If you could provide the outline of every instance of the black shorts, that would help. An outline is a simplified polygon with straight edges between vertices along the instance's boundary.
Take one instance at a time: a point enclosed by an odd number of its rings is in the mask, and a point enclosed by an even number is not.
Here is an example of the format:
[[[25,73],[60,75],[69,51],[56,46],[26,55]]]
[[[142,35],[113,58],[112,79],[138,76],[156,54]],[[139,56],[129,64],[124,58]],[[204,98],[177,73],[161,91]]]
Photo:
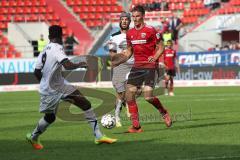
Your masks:
[[[145,86],[150,86],[154,88],[156,82],[157,74],[157,70],[154,68],[132,68],[128,77],[127,84],[130,84],[135,86],[140,87],[143,85],[144,82]]]
[[[166,74],[173,77],[176,76],[176,72],[175,69],[168,69],[170,70],[165,70]]]

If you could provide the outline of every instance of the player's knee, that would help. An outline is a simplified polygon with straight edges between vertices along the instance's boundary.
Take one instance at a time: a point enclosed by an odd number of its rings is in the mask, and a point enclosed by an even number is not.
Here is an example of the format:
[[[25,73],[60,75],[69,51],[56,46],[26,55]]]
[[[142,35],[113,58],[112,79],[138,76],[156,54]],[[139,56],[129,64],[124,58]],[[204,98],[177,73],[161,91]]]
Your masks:
[[[85,97],[81,97],[81,99],[77,102],[77,106],[81,108],[81,109],[85,111],[90,109],[91,108],[91,104],[89,100],[88,101]]]
[[[44,117],[45,120],[50,124],[54,122],[56,118],[55,114],[53,113],[46,113]]]
[[[153,99],[153,97],[144,97],[144,98],[147,102],[152,103]]]

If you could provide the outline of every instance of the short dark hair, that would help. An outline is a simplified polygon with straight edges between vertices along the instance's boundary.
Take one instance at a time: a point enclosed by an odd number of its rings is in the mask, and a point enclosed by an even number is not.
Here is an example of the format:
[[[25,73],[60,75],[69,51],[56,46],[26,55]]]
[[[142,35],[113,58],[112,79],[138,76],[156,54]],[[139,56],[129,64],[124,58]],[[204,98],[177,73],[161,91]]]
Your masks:
[[[62,38],[63,33],[62,32],[62,27],[57,25],[53,25],[49,27],[49,39],[58,38]]]
[[[141,5],[137,5],[135,6],[134,6],[131,12],[137,12],[135,11],[140,12],[141,12],[143,16],[144,14],[145,16],[145,10],[143,6]]]

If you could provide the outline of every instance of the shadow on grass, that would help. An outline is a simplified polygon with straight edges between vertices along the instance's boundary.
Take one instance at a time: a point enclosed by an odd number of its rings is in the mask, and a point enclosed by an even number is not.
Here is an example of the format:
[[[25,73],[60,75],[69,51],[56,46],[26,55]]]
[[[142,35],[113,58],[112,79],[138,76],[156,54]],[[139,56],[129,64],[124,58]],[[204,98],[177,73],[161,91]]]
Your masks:
[[[174,126],[175,123],[173,123],[172,127],[168,128],[152,129],[146,130],[149,132],[154,131],[167,130],[165,129],[175,130],[190,129],[198,128],[209,127],[221,126],[225,125],[229,125],[240,124],[240,121],[233,121],[235,122],[230,122],[214,123],[200,124],[196,124],[180,126]],[[151,125],[147,123],[146,123],[145,125]],[[157,123],[156,121],[155,125]],[[150,123],[153,124],[155,123]]]
[[[45,148],[40,151],[33,150],[31,146],[26,141],[2,140],[0,141],[1,145],[0,151],[1,155],[1,159],[6,160],[75,160],[73,159],[82,160],[80,159],[87,160],[115,160],[130,159],[128,160],[142,159],[146,160],[149,159],[153,160],[158,159],[170,160],[199,158],[200,157],[220,157],[227,156],[225,157],[238,156],[238,154],[240,159],[239,148],[240,150],[240,145],[236,146],[232,145],[207,145],[185,144],[172,144],[164,143],[155,139],[148,139],[150,140],[128,141],[121,141],[121,140],[117,143],[111,145],[105,144],[100,145],[96,145],[91,141],[43,141]]]

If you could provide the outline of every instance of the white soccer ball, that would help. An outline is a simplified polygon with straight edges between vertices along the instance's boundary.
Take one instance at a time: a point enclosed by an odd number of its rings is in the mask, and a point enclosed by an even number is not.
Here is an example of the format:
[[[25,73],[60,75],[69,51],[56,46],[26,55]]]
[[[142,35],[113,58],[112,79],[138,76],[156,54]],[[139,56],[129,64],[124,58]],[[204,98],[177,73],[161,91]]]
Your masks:
[[[102,116],[101,121],[101,125],[105,128],[110,129],[114,127],[115,127],[116,123],[116,119],[115,116],[114,116],[110,114],[106,114]]]

